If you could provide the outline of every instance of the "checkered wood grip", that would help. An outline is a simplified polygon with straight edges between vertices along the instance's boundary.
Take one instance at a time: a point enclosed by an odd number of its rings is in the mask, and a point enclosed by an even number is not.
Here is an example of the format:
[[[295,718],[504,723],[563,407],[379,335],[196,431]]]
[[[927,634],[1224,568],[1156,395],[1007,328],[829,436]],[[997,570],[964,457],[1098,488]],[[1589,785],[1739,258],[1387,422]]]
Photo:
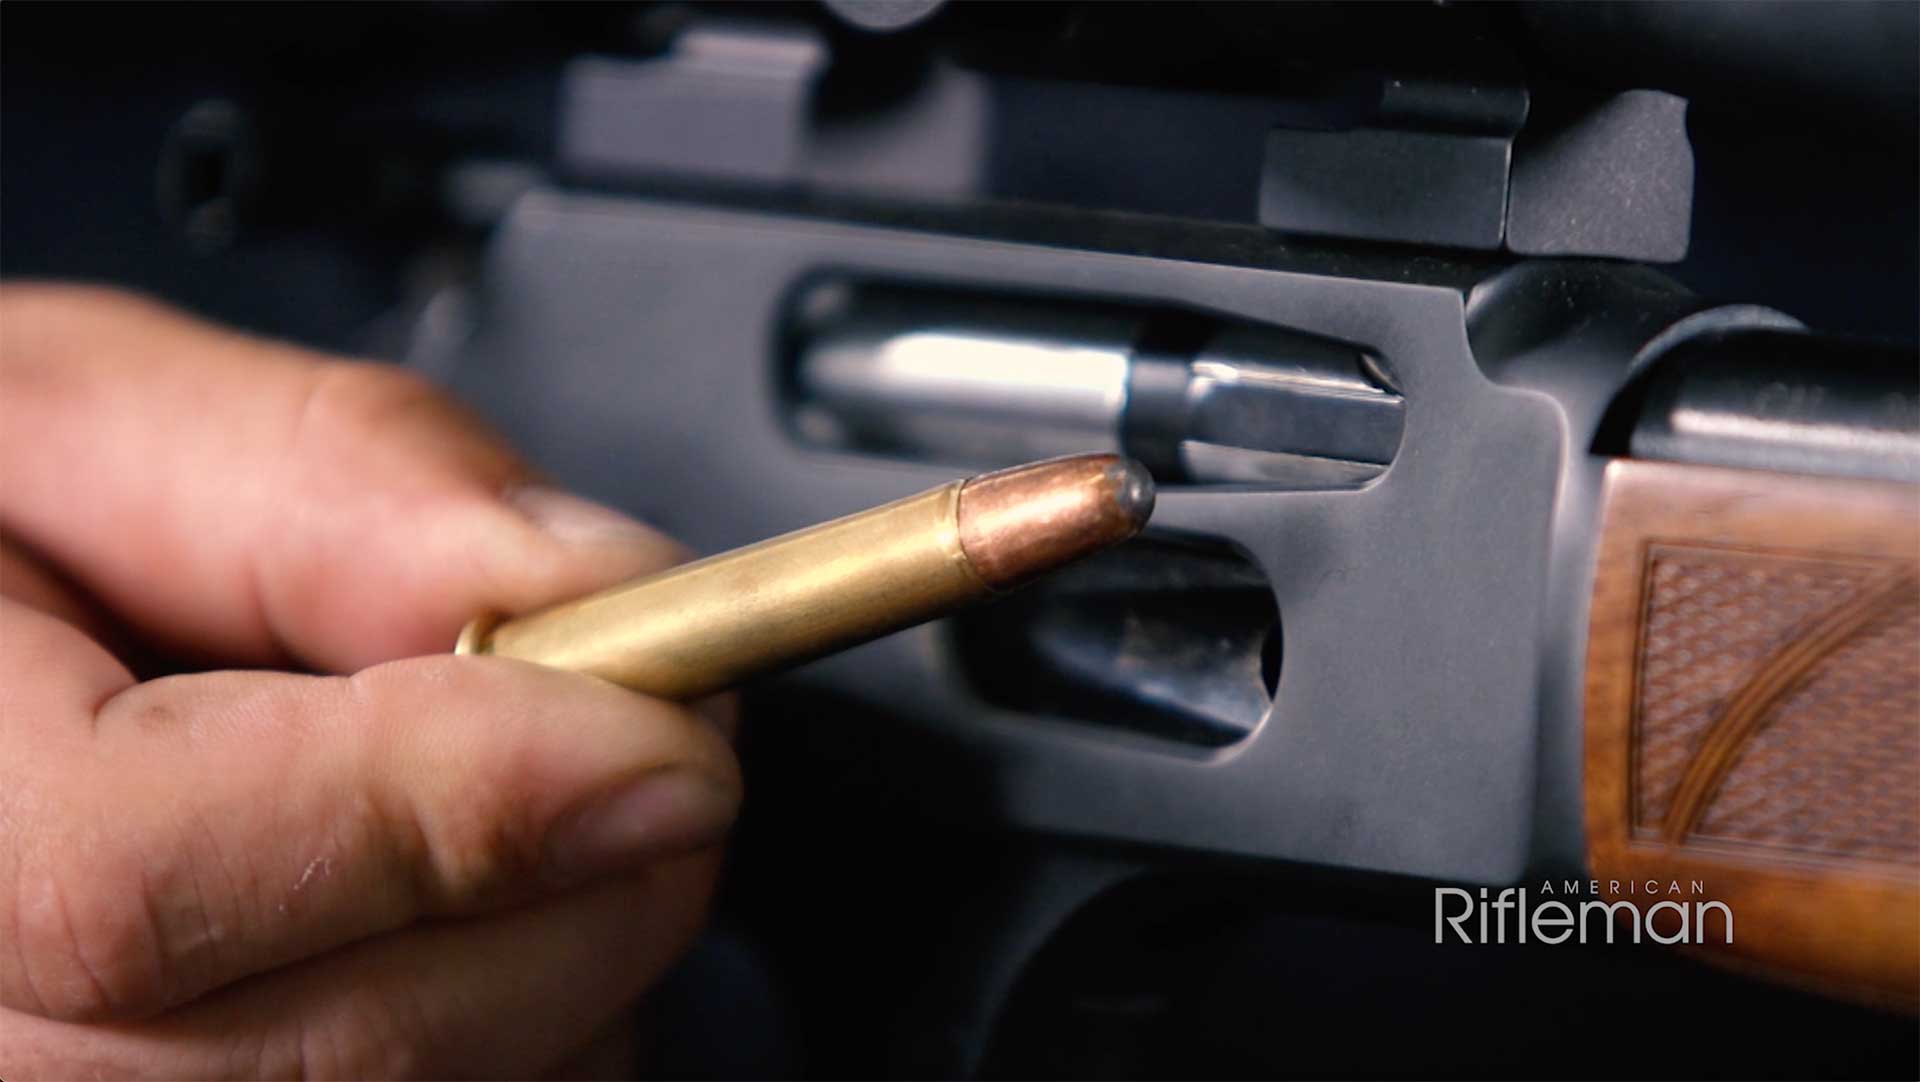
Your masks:
[[[1920,588],[1898,561],[1845,562],[1666,543],[1652,545],[1645,561],[1645,600],[1639,657],[1632,788],[1635,836],[1905,864],[1920,864]],[[1844,623],[1816,655],[1807,649],[1821,626]]]
[[[1675,464],[1620,461],[1609,466],[1589,641],[1586,776],[1589,855],[1598,878],[1706,880],[1708,894],[1733,906],[1738,931],[1720,960],[1834,990],[1920,1010],[1920,602],[1920,488],[1893,484],[1825,480]]]

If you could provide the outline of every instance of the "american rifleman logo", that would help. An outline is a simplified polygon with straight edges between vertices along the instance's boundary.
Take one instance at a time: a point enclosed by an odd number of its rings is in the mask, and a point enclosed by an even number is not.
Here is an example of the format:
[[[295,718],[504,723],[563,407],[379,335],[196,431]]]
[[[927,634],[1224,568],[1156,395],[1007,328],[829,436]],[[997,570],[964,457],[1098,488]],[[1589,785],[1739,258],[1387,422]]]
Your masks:
[[[1474,944],[1604,942],[1649,940],[1661,944],[1733,943],[1734,914],[1724,902],[1708,899],[1704,881],[1650,880],[1608,880],[1604,897],[1599,880],[1543,880],[1538,892],[1508,886],[1490,897],[1489,889],[1436,888],[1434,895],[1434,943],[1459,942]]]

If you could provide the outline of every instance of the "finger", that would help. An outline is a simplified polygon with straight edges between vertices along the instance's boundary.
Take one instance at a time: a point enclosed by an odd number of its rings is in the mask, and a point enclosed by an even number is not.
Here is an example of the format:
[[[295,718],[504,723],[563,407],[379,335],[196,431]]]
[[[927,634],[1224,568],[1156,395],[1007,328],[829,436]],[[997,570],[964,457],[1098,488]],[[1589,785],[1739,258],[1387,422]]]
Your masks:
[[[552,1082],[585,1082],[598,1079],[633,1079],[645,1053],[639,1033],[639,1010],[629,1009],[616,1014],[586,1045],[573,1050],[563,1059],[537,1072],[537,1076]]]
[[[75,718],[91,718],[95,710],[112,695],[134,683],[126,666],[78,627],[38,607],[0,595],[0,826],[9,825],[3,813],[22,798],[19,786],[8,784],[31,763],[41,761],[46,749],[73,740],[78,729]],[[0,831],[0,862],[4,860],[20,837],[17,830]]]
[[[0,1012],[0,1039],[26,1075],[54,1077],[347,1078],[530,1077],[567,1064],[686,949],[702,922],[718,867],[717,856],[702,854],[662,863],[622,881],[487,918],[412,928],[239,984],[151,1021],[86,1027]]]
[[[175,649],[248,665],[286,664],[342,673],[398,657],[446,650],[462,622],[483,610],[521,611],[605,583],[612,569],[631,574],[672,563],[680,554],[668,541],[612,512],[553,493],[521,488],[530,475],[516,457],[465,413],[419,379],[389,367],[347,363],[211,327],[150,302],[102,290],[15,285],[0,289],[0,528],[22,538],[141,632]]]
[[[631,694],[599,681],[505,659],[440,656],[390,663],[346,679],[230,672],[168,678],[128,688],[101,706],[90,727],[46,725],[32,734],[31,754],[0,754],[0,808],[10,840],[0,851],[0,929],[12,930],[12,949],[0,949],[0,1006],[61,1018],[140,1017],[238,979],[430,916],[484,912],[718,841],[738,806],[738,768],[721,733],[693,712]],[[85,704],[93,690],[70,676],[42,684],[12,674],[0,683],[25,686],[37,712]],[[51,618],[24,609],[17,623]],[[25,642],[26,657],[52,656]]]
[[[0,597],[6,597],[67,622],[97,639],[109,633],[110,629],[95,605],[61,575],[34,555],[0,536]]]

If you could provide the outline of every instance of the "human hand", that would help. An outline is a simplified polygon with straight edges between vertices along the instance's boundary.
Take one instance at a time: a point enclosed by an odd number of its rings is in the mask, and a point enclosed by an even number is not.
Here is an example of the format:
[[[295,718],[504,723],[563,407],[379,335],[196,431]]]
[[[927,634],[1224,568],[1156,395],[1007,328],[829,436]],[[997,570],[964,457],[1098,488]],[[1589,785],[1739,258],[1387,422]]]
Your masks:
[[[515,457],[433,389],[393,369],[343,362],[208,326],[136,297],[74,286],[10,285],[0,291],[0,1077],[517,1075],[629,1065],[581,1056],[618,1048],[622,1015],[697,934],[715,882],[718,844],[739,803],[738,765],[717,725],[689,711],[581,677],[504,659],[447,655],[460,623],[481,610],[521,611],[675,562],[673,543],[608,510],[538,487]],[[235,668],[137,680],[140,657]]]

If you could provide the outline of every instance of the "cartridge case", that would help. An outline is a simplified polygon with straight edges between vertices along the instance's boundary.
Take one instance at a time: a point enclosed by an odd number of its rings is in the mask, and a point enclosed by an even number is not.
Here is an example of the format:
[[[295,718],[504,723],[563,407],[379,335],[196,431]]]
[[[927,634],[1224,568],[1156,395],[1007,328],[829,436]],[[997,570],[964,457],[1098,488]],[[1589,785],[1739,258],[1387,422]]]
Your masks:
[[[464,631],[455,652],[513,657],[596,676],[647,694],[683,701],[720,690],[758,673],[787,666],[937,617],[1138,532],[1152,506],[1152,483],[1139,465],[1111,455],[1087,455],[1028,466],[950,484],[863,512],[685,565],[509,621],[477,620]]]

